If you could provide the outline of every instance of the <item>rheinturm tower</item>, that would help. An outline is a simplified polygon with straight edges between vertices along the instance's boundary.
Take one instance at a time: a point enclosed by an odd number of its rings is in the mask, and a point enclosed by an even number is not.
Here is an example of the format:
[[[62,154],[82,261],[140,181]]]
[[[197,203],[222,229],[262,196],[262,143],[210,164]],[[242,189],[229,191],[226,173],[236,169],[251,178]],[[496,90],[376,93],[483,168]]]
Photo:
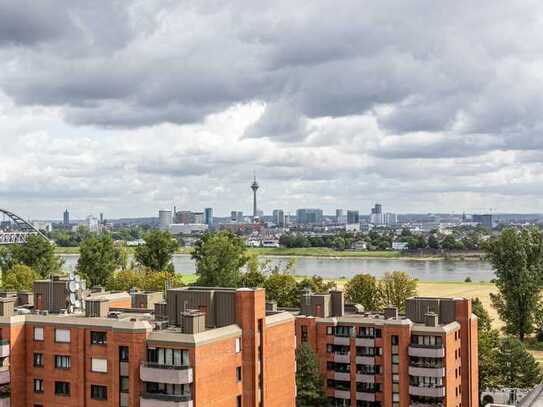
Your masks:
[[[251,188],[253,192],[253,222],[257,220],[258,215],[257,214],[257,191],[259,188],[259,186],[256,180],[256,177],[254,177],[254,180],[251,186]]]

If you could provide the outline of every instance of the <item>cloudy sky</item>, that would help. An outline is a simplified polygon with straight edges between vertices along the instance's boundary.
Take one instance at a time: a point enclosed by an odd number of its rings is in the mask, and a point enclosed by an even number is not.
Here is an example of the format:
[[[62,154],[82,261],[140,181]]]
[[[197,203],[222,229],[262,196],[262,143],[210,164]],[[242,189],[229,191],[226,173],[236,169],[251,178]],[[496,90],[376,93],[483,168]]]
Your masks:
[[[254,171],[259,179],[261,204],[266,213],[275,208],[320,207],[331,213],[334,208],[355,208],[367,213],[374,202],[382,202],[386,210],[401,212],[453,211],[486,211],[543,212],[543,7],[540,0],[497,1],[483,0],[337,1],[101,0],[0,0],[0,206],[34,218],[60,218],[65,206],[77,217],[104,212],[106,217],[150,216],[175,202],[178,208],[197,209],[212,205],[218,215],[251,208],[250,182]]]

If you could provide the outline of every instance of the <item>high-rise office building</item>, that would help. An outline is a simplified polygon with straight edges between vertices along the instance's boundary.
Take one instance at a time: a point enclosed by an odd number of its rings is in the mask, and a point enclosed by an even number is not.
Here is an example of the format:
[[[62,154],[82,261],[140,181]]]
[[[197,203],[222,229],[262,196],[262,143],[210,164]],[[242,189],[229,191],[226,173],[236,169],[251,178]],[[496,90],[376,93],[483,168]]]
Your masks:
[[[303,209],[299,209],[296,211],[297,223],[303,225],[321,225],[323,222],[323,213],[322,209],[305,208]]]
[[[492,229],[494,226],[493,215],[491,214],[476,214],[472,215],[472,220],[487,228]]]
[[[345,306],[342,291],[333,291],[327,294],[313,294],[309,292],[302,293],[300,314],[296,319],[296,332],[298,344],[308,343],[318,355],[322,374],[325,378],[325,390],[332,406],[398,407],[411,406],[473,407],[478,405],[478,366],[477,317],[472,314],[471,300],[463,298],[412,298],[407,301],[405,315],[400,315],[395,307],[386,308],[384,313],[364,312],[353,306]]]
[[[36,313],[16,315],[14,305],[28,302],[28,294],[21,299],[16,294],[0,299],[0,361],[0,405],[23,407],[49,406],[192,407],[259,407],[295,407],[295,327],[293,314],[266,308],[264,289],[218,289],[193,287],[167,290],[165,302],[162,293],[137,293],[132,296],[127,293],[96,293],[84,298],[86,305],[84,313],[63,313],[70,280],[36,282],[33,296]],[[115,306],[124,310],[110,312]]]
[[[63,224],[64,226],[68,226],[70,223],[70,215],[68,209],[66,209],[63,214]]]
[[[384,214],[384,224],[386,224],[388,226],[393,226],[397,224],[398,223],[397,216],[395,213],[390,213],[388,212]]]
[[[359,210],[348,210],[347,213],[347,224],[351,224],[349,225],[355,224],[359,224],[360,222]]]
[[[239,223],[244,221],[244,216],[242,211],[231,211],[231,221],[233,222],[237,222]]]
[[[370,223],[374,224],[375,225],[380,225],[384,224],[384,216],[382,212],[382,205],[376,203],[372,209],[371,210],[370,219]]]
[[[285,225],[285,218],[284,211],[279,209],[275,209],[277,210],[273,210],[273,223],[278,227],[284,227]]]
[[[343,209],[336,209],[335,219],[337,224],[341,224],[345,223],[344,213]]]
[[[204,213],[204,223],[208,225],[208,226],[212,226],[213,224],[213,208],[205,208]]]

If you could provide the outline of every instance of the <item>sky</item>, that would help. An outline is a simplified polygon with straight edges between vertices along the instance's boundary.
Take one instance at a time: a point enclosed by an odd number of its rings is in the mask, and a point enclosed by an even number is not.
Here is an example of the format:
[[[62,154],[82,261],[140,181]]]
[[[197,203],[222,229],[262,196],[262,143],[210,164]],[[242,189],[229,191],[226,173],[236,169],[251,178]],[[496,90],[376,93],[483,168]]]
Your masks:
[[[259,181],[259,207],[267,213],[278,207],[290,212],[301,207],[320,207],[330,214],[335,208],[358,209],[365,214],[376,201],[388,212],[543,212],[543,8],[540,1],[521,0],[510,2],[459,0],[300,1],[206,0],[69,0],[0,0],[0,206],[28,218],[60,218],[67,207],[75,218],[103,212],[106,218],[156,216],[160,208],[199,210],[213,206],[216,216],[252,208],[250,184],[254,173]]]

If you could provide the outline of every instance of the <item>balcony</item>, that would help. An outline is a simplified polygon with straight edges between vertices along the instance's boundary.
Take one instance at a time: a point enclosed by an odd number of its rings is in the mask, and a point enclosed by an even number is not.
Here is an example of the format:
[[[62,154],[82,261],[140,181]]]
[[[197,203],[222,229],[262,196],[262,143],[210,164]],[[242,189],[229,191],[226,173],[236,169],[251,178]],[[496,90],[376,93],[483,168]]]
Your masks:
[[[350,373],[340,372],[334,372],[333,375],[335,380],[348,381],[350,381]]]
[[[432,397],[438,398],[445,397],[445,387],[421,387],[410,385],[409,388],[409,394],[413,396]]]
[[[408,371],[409,371],[409,375],[413,376],[436,377],[445,377],[445,368],[439,368],[421,367],[409,366]]]
[[[143,393],[140,398],[140,407],[193,407],[192,395],[170,395],[158,393]]]
[[[334,362],[341,363],[350,363],[350,354],[348,353],[346,354],[334,353]]]
[[[409,405],[409,407],[444,407],[444,404],[442,403],[437,402],[435,403],[425,403],[415,402],[411,402]]]
[[[356,356],[356,364],[369,365],[375,365],[375,357],[373,356]]]
[[[358,336],[355,340],[356,346],[373,347],[375,346],[375,339],[371,338],[358,338]]]
[[[430,345],[415,345],[411,344],[408,349],[408,355],[414,357],[437,358],[443,358],[445,355],[445,349],[441,346],[438,347]]]
[[[356,400],[359,401],[366,401],[373,402],[376,400],[375,395],[375,393],[363,392],[361,392],[357,391],[356,396]]]
[[[0,367],[0,385],[10,384],[10,375],[9,366],[4,366]]]
[[[375,383],[375,375],[363,374],[357,374],[356,376],[356,380],[357,382],[370,383]]]
[[[9,340],[5,339],[1,339],[0,342],[0,357],[8,357],[10,354],[10,344]]]
[[[163,383],[170,384],[189,384],[193,382],[193,369],[188,366],[175,366],[165,365],[149,362],[142,362],[140,369],[140,379],[145,382]]]
[[[346,337],[336,336],[333,339],[333,344],[336,345],[340,345],[349,346],[350,344],[350,337]]]
[[[334,390],[334,396],[335,398],[344,399],[351,399],[351,395],[350,391],[346,390]]]

